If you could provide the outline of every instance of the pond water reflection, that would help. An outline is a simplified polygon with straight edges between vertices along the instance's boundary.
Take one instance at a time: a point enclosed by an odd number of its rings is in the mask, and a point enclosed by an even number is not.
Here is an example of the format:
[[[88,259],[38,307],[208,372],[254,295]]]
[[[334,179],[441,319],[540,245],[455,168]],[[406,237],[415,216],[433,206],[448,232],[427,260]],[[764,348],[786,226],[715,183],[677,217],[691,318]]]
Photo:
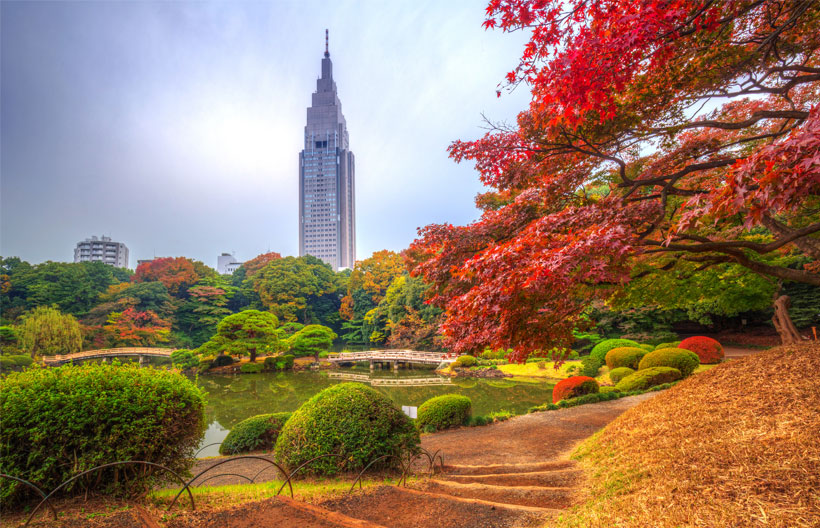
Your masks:
[[[418,406],[431,397],[446,394],[462,394],[472,399],[474,415],[481,415],[503,410],[521,413],[531,407],[551,400],[552,384],[535,380],[529,381],[502,379],[449,378],[436,375],[432,370],[418,369],[397,371],[377,370],[371,373],[368,368],[355,367],[321,371],[286,372],[232,375],[204,375],[198,377],[197,384],[207,392],[206,419],[209,425],[201,446],[222,441],[232,427],[241,420],[260,414],[295,410],[316,393],[334,384],[349,381],[364,382],[384,394],[400,406]],[[202,449],[199,457],[218,456],[218,446]]]

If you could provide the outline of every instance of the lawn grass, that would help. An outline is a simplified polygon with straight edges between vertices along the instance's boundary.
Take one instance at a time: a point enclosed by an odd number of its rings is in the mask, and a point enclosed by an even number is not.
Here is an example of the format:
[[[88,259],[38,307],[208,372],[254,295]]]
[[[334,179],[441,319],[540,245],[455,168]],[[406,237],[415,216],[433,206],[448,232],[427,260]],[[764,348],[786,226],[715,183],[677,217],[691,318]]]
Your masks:
[[[645,526],[650,527],[715,526],[820,527],[820,390],[820,344],[775,348],[716,366],[705,365],[701,374],[682,381],[669,390],[630,409],[598,433],[583,442],[574,454],[588,474],[582,503],[550,521],[550,528],[575,528],[593,526]]]
[[[276,496],[284,481],[278,479],[261,483],[191,487],[197,509],[218,509],[247,502],[262,500]],[[352,479],[324,479],[320,480],[293,480],[294,499],[313,503],[346,494],[352,485]],[[167,506],[179,492],[179,488],[154,490],[148,494],[147,499],[155,506]],[[395,484],[397,479],[362,479],[362,484],[364,488],[385,484],[390,485]],[[189,507],[189,499],[186,492],[182,494],[178,500],[177,505]],[[290,497],[289,489],[286,484],[281,494]],[[412,477],[407,479],[412,482]]]
[[[552,361],[546,361],[546,368],[539,368],[538,363],[532,363],[520,364],[516,363],[496,366],[499,370],[506,374],[510,374],[516,377],[545,378],[560,380],[576,374],[567,372],[567,369],[574,366],[576,371],[581,367],[581,360],[570,360],[565,362],[556,370]]]

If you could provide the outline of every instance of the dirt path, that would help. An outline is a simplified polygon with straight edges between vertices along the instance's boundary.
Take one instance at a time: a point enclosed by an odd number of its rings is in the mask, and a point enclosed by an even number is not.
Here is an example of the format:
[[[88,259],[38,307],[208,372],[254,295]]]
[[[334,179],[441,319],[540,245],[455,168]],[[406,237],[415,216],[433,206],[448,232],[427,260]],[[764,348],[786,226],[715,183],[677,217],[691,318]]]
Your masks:
[[[166,528],[215,528],[225,526],[236,528],[316,528],[335,527],[368,528],[421,528],[434,527],[509,528],[538,526],[575,502],[577,490],[583,482],[584,474],[567,456],[576,445],[633,406],[658,394],[647,394],[606,402],[520,416],[504,422],[487,426],[457,429],[424,436],[421,445],[431,453],[441,449],[445,465],[444,472],[418,482],[411,487],[380,486],[312,505],[282,497],[244,504],[225,510],[183,513],[162,526]],[[257,483],[279,476],[270,464],[260,460],[242,459],[214,467],[225,458],[199,460],[194,473],[213,467],[213,473],[207,473],[197,481],[202,483],[210,474],[233,473],[256,478]],[[115,519],[111,518],[93,526],[103,528],[156,528],[161,525],[148,523],[132,511]],[[208,480],[209,485],[248,482],[245,478],[227,476]]]

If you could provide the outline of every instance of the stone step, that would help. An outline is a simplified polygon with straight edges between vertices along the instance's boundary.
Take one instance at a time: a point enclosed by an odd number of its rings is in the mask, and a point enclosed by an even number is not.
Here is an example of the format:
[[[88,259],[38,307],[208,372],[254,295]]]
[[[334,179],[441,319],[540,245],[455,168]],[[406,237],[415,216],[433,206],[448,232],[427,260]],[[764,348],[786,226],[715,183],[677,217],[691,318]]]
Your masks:
[[[458,474],[448,475],[436,475],[436,480],[464,483],[477,483],[504,486],[530,486],[553,487],[572,487],[577,486],[584,480],[584,471],[579,469],[566,469],[562,470],[514,473],[463,475]]]
[[[549,462],[510,464],[470,465],[444,465],[444,474],[448,475],[477,475],[500,474],[564,470],[576,468],[576,463],[573,461],[555,461]]]
[[[350,517],[361,519],[393,528],[426,528],[430,527],[443,528],[491,527],[504,528],[542,526],[547,519],[559,513],[557,509],[510,504],[437,493],[393,486],[380,486],[369,490],[357,491],[350,495],[322,502],[321,507],[338,512]]]
[[[495,485],[476,483],[462,483],[450,481],[430,480],[423,484],[425,491],[440,494],[444,494],[462,498],[483,500],[498,503],[505,503],[511,505],[556,509],[567,508],[573,504],[576,490],[570,487],[518,486]]]

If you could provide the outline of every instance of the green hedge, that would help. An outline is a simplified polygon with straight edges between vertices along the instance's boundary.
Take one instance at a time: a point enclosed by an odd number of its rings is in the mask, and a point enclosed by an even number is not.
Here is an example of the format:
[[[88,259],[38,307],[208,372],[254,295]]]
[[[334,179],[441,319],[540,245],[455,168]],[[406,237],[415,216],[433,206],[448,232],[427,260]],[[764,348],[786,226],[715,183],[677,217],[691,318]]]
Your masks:
[[[24,368],[29,366],[33,363],[33,359],[28,355],[22,354],[24,355],[4,355],[0,356],[0,369],[5,369]]]
[[[596,357],[590,355],[583,358],[581,367],[579,373],[580,376],[596,377],[600,369],[603,366],[604,362]]]
[[[455,366],[465,368],[471,367],[476,365],[477,361],[475,357],[470,355],[463,355],[458,357],[454,364]]]
[[[668,348],[676,348],[680,345],[681,341],[675,341],[673,342],[661,343],[654,347],[655,350],[663,349]]]
[[[643,390],[653,386],[680,380],[683,377],[679,370],[671,367],[660,366],[662,367],[654,367],[640,370],[622,379],[616,386],[619,391],[624,392],[639,390]]]
[[[282,428],[292,414],[287,412],[257,415],[240,422],[233,427],[220,446],[218,451],[223,455],[230,455],[258,451],[268,451],[273,448]]]
[[[204,413],[204,394],[190,380],[176,372],[110,364],[86,364],[82,365],[32,369],[0,379],[0,414],[2,421],[0,432],[0,466],[3,472],[32,481],[45,490],[50,490],[77,473],[110,462],[129,460],[144,460],[164,465],[178,472],[186,472],[193,461],[193,455],[205,430]],[[115,491],[122,485],[121,468],[102,471],[99,478],[101,491]],[[156,477],[131,471],[127,490],[135,492],[156,484]],[[17,485],[7,479],[0,482],[0,499],[14,501],[21,497]],[[69,493],[84,485],[79,482],[65,489]]]
[[[275,445],[275,458],[291,470],[317,456],[334,453],[342,456],[317,459],[305,468],[314,474],[333,475],[343,471],[361,470],[370,462],[382,455],[400,455],[407,450],[415,451],[419,443],[418,431],[408,417],[389,399],[374,389],[359,383],[343,383],[325,389],[314,396],[292,415],[283,428]],[[393,458],[384,461],[381,467],[394,466],[399,463]]]
[[[172,365],[180,370],[184,370],[196,367],[200,365],[200,359],[195,355],[193,351],[185,349],[180,349],[173,352],[170,357]]]
[[[639,371],[648,368],[661,366],[674,368],[680,371],[683,377],[687,377],[693,373],[696,368],[700,365],[699,357],[695,353],[688,350],[675,348],[668,348],[653,351],[646,355],[639,363]]]
[[[612,386],[602,386],[598,389],[600,393],[607,393],[620,392],[616,387]]]
[[[428,432],[466,424],[469,422],[472,410],[471,401],[468,397],[452,394],[447,394],[428,399],[418,408],[416,424],[420,430]]]
[[[597,358],[603,365],[606,355],[611,349],[622,347],[640,347],[639,343],[629,339],[607,339],[597,344],[590,353],[590,356]]]
[[[609,376],[611,381],[616,384],[620,381],[625,377],[635,372],[635,370],[631,368],[627,367],[619,367],[615,368],[609,372]]]
[[[611,369],[622,367],[627,367],[636,370],[641,359],[651,351],[640,347],[618,347],[609,351],[606,356],[606,364]]]
[[[292,369],[294,364],[294,356],[289,354],[285,355],[277,356],[269,356],[264,359],[264,371],[288,370]]]
[[[243,363],[240,367],[240,372],[245,373],[261,373],[263,368],[262,364],[257,363],[253,363],[247,362],[249,363]]]
[[[220,354],[215,357],[212,364],[213,367],[218,367],[230,365],[234,363],[234,359],[229,355],[224,354]]]

